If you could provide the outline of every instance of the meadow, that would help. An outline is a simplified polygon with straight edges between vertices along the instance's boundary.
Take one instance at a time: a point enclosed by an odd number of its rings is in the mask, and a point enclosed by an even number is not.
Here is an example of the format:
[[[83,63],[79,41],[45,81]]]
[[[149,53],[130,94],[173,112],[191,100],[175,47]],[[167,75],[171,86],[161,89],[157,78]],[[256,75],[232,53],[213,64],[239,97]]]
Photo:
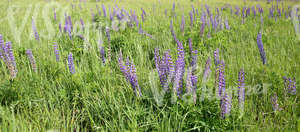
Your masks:
[[[0,131],[111,131],[300,131],[299,79],[300,75],[300,2],[295,0],[163,0],[0,0]]]

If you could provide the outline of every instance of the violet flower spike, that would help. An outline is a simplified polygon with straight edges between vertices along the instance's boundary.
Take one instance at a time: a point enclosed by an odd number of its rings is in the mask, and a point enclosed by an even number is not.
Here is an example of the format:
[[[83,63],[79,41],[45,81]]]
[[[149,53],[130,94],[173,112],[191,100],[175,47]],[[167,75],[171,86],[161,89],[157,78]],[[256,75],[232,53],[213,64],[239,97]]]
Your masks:
[[[228,93],[225,93],[222,97],[220,102],[221,106],[220,105],[221,111],[221,115],[222,119],[225,119],[226,115],[230,114],[231,108],[231,97],[226,94]]]
[[[278,98],[276,94],[275,93],[272,97],[271,95],[271,102],[273,111],[279,111],[279,109]]]
[[[59,52],[57,44],[55,42],[55,45],[53,45],[54,51],[54,53],[56,57],[56,62],[59,62],[60,60]]]
[[[37,68],[34,56],[33,55],[31,50],[29,49],[27,49],[26,52],[28,58],[31,64],[32,68],[34,72],[37,72]]]
[[[75,74],[75,68],[73,60],[73,56],[71,52],[68,56],[68,64],[69,70],[71,74]]]
[[[35,23],[33,19],[32,20],[32,29],[36,40],[39,41],[40,40],[39,35],[37,31]]]
[[[206,62],[205,69],[204,69],[202,82],[206,82],[208,80],[211,70],[210,66],[211,68],[211,60],[209,56]]]
[[[245,81],[244,83],[245,77],[244,79],[245,75],[244,71],[242,68],[239,73],[238,80],[238,101],[240,110],[243,110],[244,106],[245,94]]]
[[[180,29],[183,34],[185,27],[185,20],[184,15],[182,15]]]
[[[260,31],[257,36],[257,43],[259,50],[260,54],[263,64],[266,64],[267,58],[266,60],[266,55],[264,49],[262,41],[262,34]]]

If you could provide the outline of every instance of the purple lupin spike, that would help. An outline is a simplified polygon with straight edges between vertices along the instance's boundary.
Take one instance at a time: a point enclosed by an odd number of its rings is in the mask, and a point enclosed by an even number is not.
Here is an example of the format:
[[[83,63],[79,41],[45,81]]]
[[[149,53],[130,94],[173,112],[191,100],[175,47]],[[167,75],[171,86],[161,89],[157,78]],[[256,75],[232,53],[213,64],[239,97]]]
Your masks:
[[[4,41],[2,36],[0,33],[0,56],[3,61],[4,59]]]
[[[202,78],[203,81],[201,82],[206,82],[208,80],[211,70],[210,66],[211,68],[211,60],[209,56],[206,62],[205,67],[203,74],[203,80]]]
[[[275,93],[272,97],[271,95],[271,102],[273,111],[278,111],[279,109],[278,98],[276,94]]]
[[[160,60],[161,62],[159,54],[159,49],[157,48],[155,48],[154,56],[156,68],[159,75],[160,75],[160,70],[159,65],[160,67]]]
[[[190,37],[188,41],[189,41],[189,48],[191,54],[193,51],[192,43],[192,39]]]
[[[191,12],[193,11],[189,12],[190,20],[190,26],[193,27],[193,23],[194,19],[193,16],[193,12]]]
[[[104,4],[102,4],[103,16],[106,17],[107,13],[106,14],[106,9]]]
[[[106,60],[105,59],[105,50],[103,46],[101,46],[99,47],[101,59],[103,64],[105,64]]]
[[[214,52],[214,61],[216,66],[220,63],[219,60],[220,62],[219,57],[219,49],[217,48]]]
[[[230,31],[230,25],[229,27],[227,16],[224,23],[225,23],[225,26],[228,31],[229,29]]]
[[[259,50],[260,54],[263,64],[266,64],[267,58],[266,60],[266,55],[264,49],[262,41],[262,34],[260,31],[257,36],[257,43]]]
[[[226,115],[230,114],[231,108],[231,97],[226,94],[228,93],[225,93],[221,98],[220,105],[221,103],[220,109],[221,107],[221,118],[224,119],[225,119]]]
[[[136,96],[141,97],[142,96],[140,87],[138,83],[138,78],[137,78],[135,65],[134,65],[132,61],[130,64],[130,71],[131,79],[130,80],[132,81],[130,81],[133,88],[135,92]]]
[[[27,49],[26,52],[26,53],[31,65],[34,72],[37,72],[37,68],[35,59],[32,53],[31,49]]]
[[[73,56],[71,52],[68,56],[68,64],[69,70],[71,74],[75,74],[75,68],[73,60]]]
[[[56,22],[57,19],[56,10],[57,9],[53,8],[54,15],[54,19]]]
[[[110,63],[111,58],[111,54],[112,56],[111,51],[111,41],[110,30],[107,26],[106,29],[106,31],[105,29],[107,39],[108,41],[108,53],[107,51],[108,55],[108,60]]]
[[[296,79],[295,78],[291,79],[292,78],[283,77],[285,86],[285,88],[289,94],[294,95],[296,95]]]
[[[184,15],[182,15],[180,29],[183,34],[185,27],[185,20]]]
[[[225,84],[225,73],[224,69],[225,71],[225,66],[223,61],[221,61],[221,62],[218,66],[217,70],[218,78],[218,89],[219,87],[218,92],[219,97],[222,97],[224,94],[226,85]]]
[[[245,74],[243,69],[242,68],[239,72],[238,79],[238,101],[240,110],[243,110],[244,106],[245,94],[245,85],[244,80]]]
[[[124,65],[122,53],[120,50],[118,61],[119,66],[121,71],[125,77],[127,82],[131,81],[128,79],[130,78],[129,73],[129,69]]]
[[[32,20],[32,29],[34,33],[35,38],[38,42],[40,40],[39,35],[37,31],[35,23],[33,19]]]
[[[59,62],[60,60],[59,52],[57,44],[55,42],[55,45],[53,45],[54,53],[56,57],[56,62]]]
[[[16,63],[12,48],[11,42],[6,42],[6,44],[4,48],[5,56],[6,57],[4,57],[6,61],[5,61],[10,72],[12,78],[15,78],[18,70],[17,71],[16,64]]]

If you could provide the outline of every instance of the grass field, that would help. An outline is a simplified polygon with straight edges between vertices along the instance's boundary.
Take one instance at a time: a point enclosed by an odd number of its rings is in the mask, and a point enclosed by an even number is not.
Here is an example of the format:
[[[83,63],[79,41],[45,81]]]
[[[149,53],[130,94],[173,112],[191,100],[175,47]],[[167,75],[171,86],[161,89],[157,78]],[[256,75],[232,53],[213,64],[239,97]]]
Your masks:
[[[300,15],[300,2],[294,1],[282,1],[216,0],[106,0],[1,0],[0,5],[0,66],[0,131],[6,132],[15,131],[300,131],[299,79],[300,75],[300,29],[299,25]]]

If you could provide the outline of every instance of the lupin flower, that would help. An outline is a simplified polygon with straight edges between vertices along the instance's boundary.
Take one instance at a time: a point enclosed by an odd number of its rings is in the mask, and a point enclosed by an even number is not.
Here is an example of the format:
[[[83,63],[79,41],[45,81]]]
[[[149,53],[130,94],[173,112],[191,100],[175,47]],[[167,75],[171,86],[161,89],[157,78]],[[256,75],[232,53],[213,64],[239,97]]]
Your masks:
[[[224,23],[225,23],[225,26],[228,31],[229,29],[230,31],[230,25],[229,27],[227,16]]]
[[[192,28],[194,19],[193,16],[193,12],[191,12],[193,11],[189,12],[190,20],[190,25]]]
[[[32,20],[32,28],[34,33],[35,39],[39,41],[39,35],[37,31],[35,23],[33,19]]]
[[[185,20],[184,15],[182,15],[180,29],[183,34],[185,27]]]
[[[244,80],[245,74],[243,69],[241,69],[238,76],[238,99],[239,107],[242,111],[244,107],[245,93],[245,85]]]
[[[192,39],[190,37],[188,41],[189,41],[189,48],[191,54],[193,51],[192,43]]]
[[[259,50],[260,54],[263,64],[266,64],[267,58],[266,60],[266,55],[264,49],[262,41],[262,34],[260,31],[257,36],[257,43]]]
[[[289,94],[294,95],[296,95],[296,79],[295,78],[291,79],[292,78],[283,77],[285,86],[285,88]]]
[[[272,97],[271,95],[271,102],[273,111],[278,111],[279,109],[278,98],[276,94],[275,93]]]
[[[131,69],[130,70],[131,76],[132,88],[133,86],[136,92],[136,95],[139,97],[143,96],[142,95],[140,87],[138,83],[138,77],[137,79],[135,64],[134,66],[133,62],[131,62]]]
[[[235,15],[239,16],[240,8],[236,6],[235,10],[236,9]]]
[[[254,17],[256,17],[256,10],[254,6],[253,5],[252,9]]]
[[[10,72],[11,77],[14,78],[16,77],[17,72],[16,63],[12,49],[11,42],[6,42],[6,45],[5,45],[3,50],[4,52],[3,51],[4,55],[4,59],[7,66]]]
[[[226,115],[230,114],[231,108],[231,97],[226,94],[228,93],[225,93],[222,97],[220,102],[221,106],[220,105],[221,111],[221,115],[222,119],[225,119]]]
[[[173,26],[173,21],[171,19],[170,23],[170,27],[171,33],[175,42],[179,41],[176,36]]]
[[[219,49],[217,48],[214,52],[214,61],[216,66],[220,63],[219,56]]]
[[[209,56],[206,62],[205,69],[204,69],[202,82],[206,82],[208,79],[211,71],[210,66],[211,68],[211,60]]]
[[[68,64],[69,70],[71,74],[75,74],[75,68],[73,60],[73,56],[71,52],[68,56]]]
[[[103,16],[106,17],[106,9],[104,4],[102,4]]]
[[[110,30],[107,26],[106,29],[106,34],[108,41],[108,61],[112,60],[111,59],[111,43]]]
[[[0,55],[1,59],[5,60],[4,59],[4,45],[5,47],[4,42],[2,35],[0,33]]]
[[[182,90],[182,88],[183,82],[182,82],[185,70],[184,52],[184,49],[182,44],[178,39],[177,42],[177,47],[178,53],[178,57],[176,61],[175,70],[175,76],[174,89],[173,87],[175,94],[176,92],[178,97],[179,95],[179,98]]]
[[[226,84],[225,81],[225,70],[224,72],[225,68],[225,65],[223,61],[220,61],[222,62],[218,65],[217,70],[218,77],[217,75],[218,79],[218,86],[219,90],[218,88],[218,93],[219,97],[222,97],[224,95],[225,91]]]
[[[123,63],[123,59],[121,51],[119,57],[119,59],[118,60],[120,68],[120,69],[125,77],[127,81],[128,82],[132,85],[131,86],[133,89],[136,95],[136,96],[141,97],[142,95],[140,87],[138,83],[138,79],[136,75],[136,69],[134,64],[132,64],[134,63],[129,61],[129,58],[127,58],[125,66]]]
[[[56,13],[55,7],[54,9],[53,7],[54,17],[55,22],[57,20]]]
[[[246,17],[250,16],[250,10],[252,9],[248,8],[247,7],[246,13]]]
[[[59,62],[60,59],[58,47],[56,43],[55,44],[54,46],[53,44],[54,53],[56,57],[56,62]]]
[[[26,53],[31,65],[34,72],[37,72],[37,68],[34,56],[33,55],[31,50],[29,48],[28,50],[27,48]]]
[[[105,57],[105,50],[103,46],[100,46],[99,50],[100,48],[100,53],[103,65],[104,63],[105,65],[105,60],[106,62]]]

